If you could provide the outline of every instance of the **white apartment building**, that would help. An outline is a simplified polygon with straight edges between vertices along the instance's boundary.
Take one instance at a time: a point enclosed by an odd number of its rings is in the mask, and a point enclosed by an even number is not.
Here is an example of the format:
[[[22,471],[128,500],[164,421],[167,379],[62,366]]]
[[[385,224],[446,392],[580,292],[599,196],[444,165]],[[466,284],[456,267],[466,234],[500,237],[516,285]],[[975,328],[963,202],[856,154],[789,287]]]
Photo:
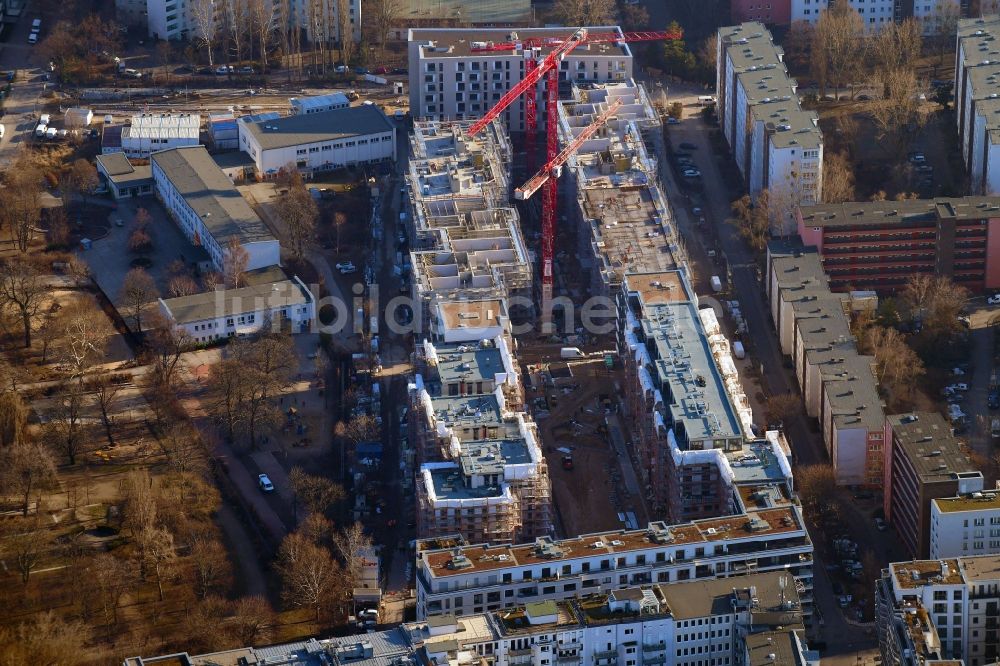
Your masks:
[[[352,107],[267,120],[241,119],[239,123],[239,148],[254,160],[259,177],[272,178],[283,168],[291,164],[307,174],[358,165],[375,164],[396,159],[396,127],[376,105],[363,105]]]
[[[520,47],[508,51],[472,52],[473,45],[511,42],[520,45],[527,39],[565,39],[573,34],[574,28],[550,28],[487,29],[483,28],[412,28],[408,31],[410,111],[414,118],[433,120],[459,120],[480,117],[497,103],[506,92],[524,78],[526,61],[533,53]],[[588,82],[626,81],[632,78],[632,55],[629,45],[623,42],[579,46],[559,64],[559,81]],[[513,102],[502,116],[511,132],[524,131],[524,102],[522,98]],[[537,118],[539,129],[545,126],[546,110],[543,85],[540,81],[537,96]],[[591,32],[623,34],[617,25],[587,28]],[[543,57],[549,50],[542,47],[536,57]]]
[[[185,330],[193,342],[203,344],[230,337],[253,334],[267,327],[297,333],[308,332],[315,319],[315,299],[298,277],[294,275],[291,280],[264,283],[235,289],[223,289],[167,299],[158,299],[160,311],[173,326]]]
[[[948,558],[891,563],[876,583],[875,605],[876,615],[876,630],[883,664],[899,664],[903,666],[917,666],[937,660],[963,660],[967,666],[981,666],[996,663],[1000,654],[1000,638],[998,634],[998,614],[1000,607],[1000,556],[988,556]]]
[[[931,500],[930,535],[929,557],[933,559],[942,558],[1000,554],[1000,493],[993,491],[982,491],[965,495],[947,498],[935,498]]]
[[[200,145],[201,116],[197,114],[173,114],[143,113],[132,116],[131,125],[122,129],[120,150],[129,158],[149,158],[151,153],[167,149]]]
[[[719,29],[717,40],[717,94],[720,123],[737,165],[753,197],[766,189],[770,194],[773,207],[780,211],[772,221],[772,235],[794,234],[795,222],[791,212],[796,205],[810,205],[822,201],[822,176],[823,142],[816,114],[800,108],[795,80],[788,77],[783,61],[783,53],[764,26],[756,21]]]
[[[961,20],[958,26],[954,91],[957,126],[962,155],[970,176],[970,194],[1000,194],[1000,46],[996,40],[1000,35],[1000,16],[993,15],[982,18]]]
[[[866,30],[878,30],[886,24],[895,21],[896,0],[847,0],[849,6],[858,12]],[[790,11],[791,23],[803,22],[815,25],[823,11],[827,9],[830,0],[790,0]],[[943,0],[928,0],[928,3],[935,4]],[[917,3],[923,0],[904,0]]]
[[[204,31],[195,17],[194,0],[115,0],[121,18],[135,21],[140,15],[137,3],[143,3],[143,16],[149,36],[154,39],[173,40],[201,39]],[[288,14],[290,23],[304,29],[310,42],[323,39],[329,42],[340,41],[340,26],[338,18],[340,3],[334,0],[315,2],[308,0],[289,0]],[[361,0],[347,0],[353,41],[361,41]],[[212,0],[214,15],[213,31],[223,30],[227,24],[226,4],[220,0]],[[278,7],[281,0],[270,0],[274,4],[275,22],[281,15]],[[309,12],[308,7],[314,7],[316,11]],[[244,15],[237,19],[249,20]]]
[[[152,173],[157,197],[191,243],[206,250],[216,270],[223,270],[229,241],[234,238],[248,254],[247,271],[280,264],[280,242],[271,235],[263,221],[256,214],[202,145],[156,152],[151,155]]]
[[[779,508],[755,510],[743,514],[670,525],[655,521],[645,529],[595,533],[559,540],[540,538],[533,543],[515,545],[468,544],[459,538],[418,541],[416,569],[417,619],[452,614],[460,616],[509,608],[530,601],[560,601],[593,593],[604,593],[635,586],[740,576],[748,572],[783,571],[793,576],[807,616],[811,602],[813,549],[799,506],[791,505]]]
[[[724,580],[709,580],[628,588],[590,597],[559,602],[529,602],[502,613],[434,617],[360,635],[308,641],[258,648],[249,647],[192,657],[185,653],[170,655],[172,661],[185,666],[210,660],[214,663],[291,664],[302,666],[388,666],[490,664],[494,666],[584,666],[616,664],[627,666],[669,664],[676,666],[818,666],[819,654],[808,649],[803,636],[802,605],[788,574],[776,572],[743,575]],[[123,666],[145,666],[160,662],[167,657],[146,658],[132,657]]]

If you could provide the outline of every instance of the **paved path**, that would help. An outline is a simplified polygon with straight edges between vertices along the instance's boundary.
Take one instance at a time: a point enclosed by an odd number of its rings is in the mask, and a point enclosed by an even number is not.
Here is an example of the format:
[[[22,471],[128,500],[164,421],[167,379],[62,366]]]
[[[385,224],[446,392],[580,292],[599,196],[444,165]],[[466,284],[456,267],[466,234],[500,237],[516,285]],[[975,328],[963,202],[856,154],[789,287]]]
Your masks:
[[[222,530],[231,549],[236,554],[235,561],[238,566],[238,585],[243,595],[253,595],[268,596],[268,590],[265,575],[258,557],[253,556],[257,549],[233,508],[223,503],[216,513],[216,520]],[[276,602],[276,598],[271,601]]]

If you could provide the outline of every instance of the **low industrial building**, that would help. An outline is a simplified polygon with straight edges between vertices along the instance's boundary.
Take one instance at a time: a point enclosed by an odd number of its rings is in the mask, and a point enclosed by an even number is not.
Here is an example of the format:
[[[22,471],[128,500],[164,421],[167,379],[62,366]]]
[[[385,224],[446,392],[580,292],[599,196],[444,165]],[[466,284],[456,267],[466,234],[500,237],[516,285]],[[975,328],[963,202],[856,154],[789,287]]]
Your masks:
[[[897,293],[905,287],[909,279],[918,274],[945,276],[974,292],[1000,288],[1000,253],[991,249],[1000,246],[1000,197],[973,197],[899,201],[857,202],[803,206],[795,210],[798,233],[804,245],[816,247],[831,288],[836,291],[868,290],[883,294]]]
[[[901,542],[913,558],[927,557],[929,552],[932,518],[931,500],[935,498],[948,498],[982,491],[984,482],[982,474],[963,451],[960,442],[955,438],[949,425],[938,412],[917,412],[887,416],[885,423],[886,459],[885,465],[884,508],[886,520],[895,527]]]
[[[233,151],[238,150],[239,146],[238,126],[236,117],[232,112],[209,114],[207,121],[207,127],[209,138],[214,149],[221,151]]]
[[[360,106],[266,120],[239,119],[239,148],[254,160],[258,176],[267,179],[272,178],[290,164],[306,175],[352,166],[374,165],[396,159],[396,127],[376,105]]]
[[[191,243],[205,248],[217,270],[223,271],[228,245],[232,241],[237,242],[248,255],[246,271],[280,264],[280,247],[278,242],[203,146],[172,149],[154,153],[151,159],[156,195]]]
[[[152,168],[149,164],[133,166],[123,152],[104,154],[96,156],[95,162],[98,173],[107,187],[114,200],[120,200],[152,194],[154,185],[152,173]]]
[[[964,664],[970,666],[983,666],[996,663],[1000,654],[1000,636],[997,629],[997,610],[1000,605],[1000,556],[984,556],[917,560],[891,563],[875,584],[875,629],[882,663],[904,666],[922,666],[926,664]]]
[[[931,503],[929,558],[936,558],[1000,554],[1000,493],[995,489],[979,491],[952,497],[932,498]]]
[[[205,344],[232,337],[252,334],[268,329],[296,334],[310,331],[315,321],[315,298],[296,275],[289,280],[270,282],[232,289],[221,289],[168,299],[158,299],[161,313],[172,326],[184,330],[195,344]]]

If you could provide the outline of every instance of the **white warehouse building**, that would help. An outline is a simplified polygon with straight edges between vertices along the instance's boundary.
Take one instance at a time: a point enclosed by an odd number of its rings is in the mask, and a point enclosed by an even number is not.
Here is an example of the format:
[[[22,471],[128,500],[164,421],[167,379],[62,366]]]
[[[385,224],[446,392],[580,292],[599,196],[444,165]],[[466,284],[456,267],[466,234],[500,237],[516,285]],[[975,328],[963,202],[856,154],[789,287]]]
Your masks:
[[[396,157],[396,127],[379,108],[372,104],[267,120],[244,119],[239,122],[239,148],[253,158],[259,177],[271,178],[290,163],[305,173],[333,170],[342,167],[394,161]]]
[[[199,138],[201,119],[199,114],[173,114],[144,113],[133,115],[130,126],[122,128],[121,149],[129,158],[147,158],[154,152],[174,148],[199,145]]]
[[[191,243],[205,248],[217,270],[223,270],[227,245],[234,237],[248,254],[247,271],[280,264],[280,243],[271,233],[203,146],[193,146],[154,153],[151,158],[153,178],[157,196]]]

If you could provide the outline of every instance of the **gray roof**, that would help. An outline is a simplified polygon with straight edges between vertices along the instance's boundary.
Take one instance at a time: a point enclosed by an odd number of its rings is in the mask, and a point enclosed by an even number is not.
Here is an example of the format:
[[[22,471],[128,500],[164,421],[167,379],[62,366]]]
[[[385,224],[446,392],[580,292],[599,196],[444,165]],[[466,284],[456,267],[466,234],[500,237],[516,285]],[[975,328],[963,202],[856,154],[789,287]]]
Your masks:
[[[311,301],[311,295],[295,281],[286,280],[281,282],[260,284],[234,289],[211,291],[163,300],[163,305],[168,308],[174,320],[179,324],[198,322],[216,318],[304,304]]]
[[[441,383],[449,383],[459,381],[468,383],[486,380],[492,381],[498,373],[506,372],[499,349],[495,347],[483,347],[466,344],[445,344],[435,345],[438,357],[437,370]]]
[[[212,155],[213,159],[219,167],[223,169],[243,166],[244,167],[253,167],[255,163],[251,156],[242,151],[229,151]]]
[[[460,443],[461,452],[460,459],[463,472],[466,476],[474,475],[503,474],[504,467],[509,464],[524,464],[530,462],[527,444],[524,439],[511,439],[507,440],[487,440],[465,441]]]
[[[799,208],[805,227],[851,227],[869,225],[884,227],[930,226],[941,219],[976,220],[997,216],[996,211],[1000,209],[1000,196],[967,196],[958,198],[919,199],[900,201],[852,202],[806,206]]]
[[[344,105],[349,105],[350,101],[346,94],[339,92],[329,93],[329,94],[313,96],[295,97],[289,99],[290,105],[294,108],[304,111],[317,108],[324,108],[334,104],[339,106]]]
[[[152,180],[151,165],[145,165],[133,166],[123,152],[104,154],[96,156],[96,160],[101,169],[112,183],[116,185],[139,181]]]
[[[479,425],[498,424],[502,420],[499,405],[496,397],[492,394],[484,395],[449,397],[432,397],[432,406],[438,419],[447,424],[475,424]]]
[[[952,473],[977,472],[973,463],[961,449],[961,443],[954,437],[951,427],[939,412],[916,412],[915,413],[891,415],[886,419],[892,429],[893,447],[899,446],[916,473],[924,483],[945,481],[952,479]]]
[[[802,645],[795,631],[790,629],[775,630],[746,635],[745,641],[749,658],[748,666],[774,666],[779,664],[785,666],[804,666],[805,662],[802,652]]]
[[[200,218],[220,245],[224,245],[233,236],[242,243],[261,242],[275,240],[269,230],[213,159],[203,145],[170,149],[154,153],[150,159],[159,167],[189,205]]]
[[[780,607],[782,597],[797,607],[799,599],[792,576],[784,572],[766,572],[723,578],[681,582],[658,586],[675,620],[685,620],[734,613],[732,602],[735,597],[747,597],[747,589],[753,589],[756,594],[754,598],[757,603],[758,612],[773,610]],[[782,592],[780,580],[786,578],[784,592]]]
[[[245,127],[255,138],[263,150],[279,149],[287,147],[386,132],[391,131],[394,127],[382,111],[376,105],[362,105],[354,107],[309,114],[288,116],[274,120],[244,123]]]

